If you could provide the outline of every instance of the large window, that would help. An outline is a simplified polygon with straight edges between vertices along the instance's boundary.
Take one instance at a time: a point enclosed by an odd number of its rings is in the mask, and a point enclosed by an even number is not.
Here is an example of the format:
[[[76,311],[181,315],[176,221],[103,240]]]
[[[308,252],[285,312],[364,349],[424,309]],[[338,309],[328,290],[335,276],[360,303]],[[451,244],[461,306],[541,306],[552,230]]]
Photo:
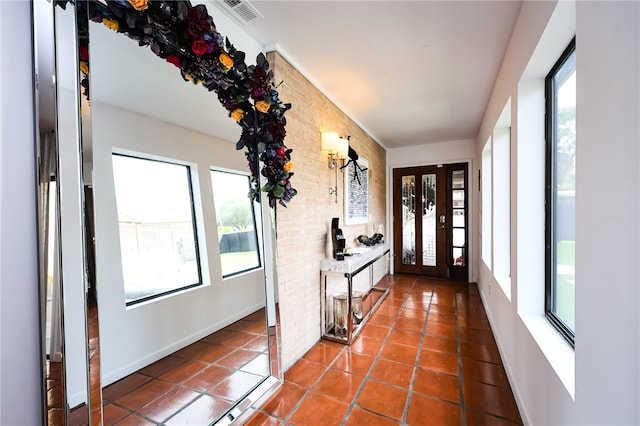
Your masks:
[[[510,171],[510,140],[510,127],[495,127],[493,134],[493,229],[493,270],[496,280],[509,300],[511,300],[511,211],[510,206],[511,198]],[[505,115],[510,116],[510,106],[509,104]]]
[[[554,66],[545,80],[546,110],[546,284],[545,312],[548,318],[573,345],[575,335],[575,188],[576,126],[576,74],[575,43],[574,39]]]
[[[495,275],[506,294],[510,299],[510,288],[508,280],[503,279],[511,276],[511,175],[511,130],[510,126],[511,120],[511,102],[509,99],[493,131],[493,202],[493,270]]]
[[[126,304],[130,305],[202,284],[195,224],[190,171],[189,166],[117,154],[113,154],[113,168],[119,227],[125,298]]]
[[[252,201],[248,194],[250,190],[250,181],[248,176],[224,171],[211,170],[211,174],[220,250],[222,274],[224,278],[261,267],[258,249],[258,243],[253,205]]]
[[[493,269],[492,262],[492,236],[493,232],[492,227],[492,142],[491,137],[486,143],[482,151],[481,176],[481,233],[482,247],[481,252],[482,258],[486,266],[491,270]]]

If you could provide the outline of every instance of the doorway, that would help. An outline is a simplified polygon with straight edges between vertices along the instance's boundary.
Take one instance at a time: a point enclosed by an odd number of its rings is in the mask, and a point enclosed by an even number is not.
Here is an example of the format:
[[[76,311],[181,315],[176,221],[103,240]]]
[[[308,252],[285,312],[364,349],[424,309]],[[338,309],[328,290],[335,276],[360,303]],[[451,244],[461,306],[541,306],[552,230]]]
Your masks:
[[[467,243],[468,239],[467,191],[468,187],[468,168],[466,163],[451,164],[393,169],[393,191],[394,273],[399,273],[464,281],[468,281]]]

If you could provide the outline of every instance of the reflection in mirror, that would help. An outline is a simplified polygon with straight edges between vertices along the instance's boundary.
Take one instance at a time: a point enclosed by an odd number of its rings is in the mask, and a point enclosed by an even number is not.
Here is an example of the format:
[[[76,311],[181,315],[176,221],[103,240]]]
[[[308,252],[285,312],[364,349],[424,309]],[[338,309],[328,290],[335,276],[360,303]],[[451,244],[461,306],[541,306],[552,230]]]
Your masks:
[[[54,8],[50,1],[36,0],[34,4],[34,49],[36,69],[38,156],[40,244],[40,262],[43,346],[45,404],[47,425],[74,424],[80,419],[87,420],[87,349],[84,290],[84,258],[82,246],[82,198],[79,189],[80,164],[78,88],[78,69],[76,45],[76,16],[73,8]]]
[[[33,16],[38,25],[34,34],[34,60],[36,88],[36,116],[38,132],[36,135],[38,198],[39,258],[41,306],[42,354],[44,378],[43,386],[46,391],[45,406],[46,420],[47,424],[66,424],[67,403],[64,390],[64,362],[63,353],[61,297],[62,280],[60,264],[59,233],[58,159],[55,126],[55,89],[53,43],[49,36],[53,29],[53,9],[51,4],[44,1],[34,1],[33,6]]]
[[[55,7],[55,38],[57,75],[56,107],[43,108],[53,112],[53,148],[39,157],[59,155],[59,176],[52,174],[41,187],[47,194],[60,190],[59,214],[41,214],[42,236],[57,216],[61,231],[43,242],[43,271],[51,269],[51,307],[43,318],[58,318],[61,362],[59,409],[49,424],[108,424],[124,419],[133,422],[143,419],[169,424],[224,424],[248,416],[281,382],[278,315],[273,253],[275,249],[275,211],[266,203],[247,202],[254,214],[252,245],[227,246],[223,253],[218,225],[219,215],[211,169],[225,170],[247,178],[246,160],[229,141],[237,140],[240,129],[208,91],[183,82],[175,68],[127,38],[94,21],[88,24],[89,34],[75,35],[76,15],[82,21],[82,5],[63,2],[67,8]],[[153,213],[143,220],[120,211],[121,200],[115,179],[114,157],[120,155],[180,165],[189,185],[191,245],[186,244],[185,233],[168,229],[184,219],[179,215],[166,222],[178,199],[168,190],[171,183],[164,183]],[[132,299],[126,283],[132,266],[143,265],[151,254],[164,256],[165,263],[184,268],[198,258],[197,284],[149,293]],[[136,239],[125,239],[122,223],[135,224]],[[152,287],[164,289],[164,283],[149,272],[142,272]],[[243,257],[243,264],[227,274],[228,258]],[[54,196],[41,197],[41,212],[50,211]],[[128,180],[150,177],[139,166]],[[130,255],[134,243],[143,249],[133,261]],[[150,207],[144,189],[137,202]],[[57,340],[54,332],[43,336],[43,343]],[[51,10],[51,2],[36,0]],[[56,303],[55,289],[62,295]],[[178,402],[168,409],[167,401]],[[65,287],[60,283],[64,271]],[[43,296],[47,280],[43,277]],[[35,26],[40,31],[40,19]]]
[[[265,304],[264,270],[256,269],[223,280],[221,242],[210,170],[215,166],[238,171],[245,167],[245,159],[237,154],[234,145],[175,124],[189,100],[183,94],[167,93],[162,81],[131,81],[128,69],[156,75],[164,68],[173,71],[165,62],[104,26],[91,23],[91,67],[93,175],[95,211],[96,274],[102,372],[105,410],[118,410],[124,416],[171,424],[208,424],[217,421],[270,375],[264,308]],[[173,272],[161,272],[159,267],[143,268],[155,262],[173,266]],[[135,110],[129,103],[131,85],[137,86]],[[159,177],[148,165],[168,167]],[[125,71],[121,62],[112,60],[116,57],[128,57]],[[127,173],[121,168],[123,158],[129,160]],[[137,274],[138,285],[124,281]],[[135,191],[128,200],[124,191]],[[146,83],[149,92],[139,91]],[[239,247],[233,254],[243,256]],[[124,72],[123,80],[114,80]]]
[[[214,193],[214,202],[217,220],[217,230],[220,242],[220,255],[223,279],[261,267],[255,216],[251,201],[246,195],[250,188],[249,176],[222,170],[211,170],[211,176]]]
[[[202,284],[200,261],[197,245],[197,236],[190,166],[113,153],[112,158],[115,194],[117,206],[125,303],[130,306]]]
[[[101,353],[98,321],[96,264],[95,251],[95,224],[93,186],[93,167],[92,108],[90,100],[91,75],[89,71],[93,65],[90,56],[91,47],[88,29],[89,21],[88,11],[85,2],[79,1],[76,8],[77,45],[78,70],[80,83],[77,89],[81,94],[79,103],[80,115],[80,133],[81,171],[80,176],[81,188],[80,192],[83,230],[82,234],[85,269],[84,273],[85,291],[84,297],[86,320],[88,374],[87,406],[90,425],[103,425],[101,373]],[[75,425],[84,423],[84,419],[79,416],[73,419]]]

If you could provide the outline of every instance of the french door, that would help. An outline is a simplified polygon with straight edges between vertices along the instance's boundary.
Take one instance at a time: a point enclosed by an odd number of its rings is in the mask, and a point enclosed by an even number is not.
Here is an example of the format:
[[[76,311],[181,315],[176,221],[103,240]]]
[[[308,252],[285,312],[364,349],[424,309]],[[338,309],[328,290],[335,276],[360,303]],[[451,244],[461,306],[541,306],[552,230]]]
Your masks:
[[[433,166],[424,166],[394,169],[393,174],[393,216],[394,238],[394,273],[400,273],[468,281],[467,250],[468,230],[467,207],[467,163]]]

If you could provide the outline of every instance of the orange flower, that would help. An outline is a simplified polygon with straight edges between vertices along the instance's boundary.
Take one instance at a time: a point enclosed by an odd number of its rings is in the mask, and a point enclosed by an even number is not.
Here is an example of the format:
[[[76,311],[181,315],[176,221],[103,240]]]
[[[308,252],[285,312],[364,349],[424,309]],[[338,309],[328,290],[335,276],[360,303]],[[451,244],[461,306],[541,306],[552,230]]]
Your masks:
[[[231,112],[230,115],[234,120],[239,121],[242,119],[245,113],[244,112],[242,109],[238,108]]]
[[[293,164],[292,162],[288,162],[283,165],[284,172],[290,172],[293,168]]]
[[[185,74],[184,76],[185,80],[189,81],[195,84],[199,84],[203,83],[203,80],[198,80],[194,79],[194,77],[188,74]]]
[[[267,113],[270,107],[270,103],[268,101],[260,100],[255,103],[255,106],[257,110],[263,113]]]
[[[132,7],[139,11],[147,10],[148,6],[148,0],[128,0]]]
[[[89,74],[89,70],[88,63],[85,61],[80,61],[80,65],[79,63],[80,69],[83,73],[88,75]]]
[[[102,22],[103,24],[114,31],[118,31],[119,27],[119,22],[116,20],[104,18]]]
[[[227,54],[227,53],[223,52],[219,55],[220,64],[221,63],[225,69],[225,71],[227,71],[233,67],[234,63],[233,59]]]

